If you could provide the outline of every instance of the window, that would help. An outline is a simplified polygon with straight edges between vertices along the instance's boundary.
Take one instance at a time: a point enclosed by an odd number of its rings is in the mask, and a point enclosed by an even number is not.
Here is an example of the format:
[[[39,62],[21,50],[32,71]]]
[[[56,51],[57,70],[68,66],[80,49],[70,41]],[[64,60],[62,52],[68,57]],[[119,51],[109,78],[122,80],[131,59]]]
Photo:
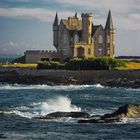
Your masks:
[[[71,42],[73,42],[73,37],[71,37]]]
[[[91,55],[91,50],[92,49],[88,48],[88,54]]]
[[[68,55],[68,49],[63,48],[63,53],[64,55]]]
[[[98,37],[98,43],[101,44],[103,43],[103,37],[104,36],[100,35]]]
[[[64,34],[64,44],[68,43],[67,42],[67,37],[65,33]]]
[[[78,35],[76,33],[74,36],[74,42],[78,42],[79,38],[78,40]]]
[[[111,36],[107,35],[107,43],[110,43],[110,37]]]
[[[110,49],[108,47],[107,51],[107,55],[111,54],[110,53]]]
[[[98,49],[98,55],[101,56],[102,54],[102,49]]]

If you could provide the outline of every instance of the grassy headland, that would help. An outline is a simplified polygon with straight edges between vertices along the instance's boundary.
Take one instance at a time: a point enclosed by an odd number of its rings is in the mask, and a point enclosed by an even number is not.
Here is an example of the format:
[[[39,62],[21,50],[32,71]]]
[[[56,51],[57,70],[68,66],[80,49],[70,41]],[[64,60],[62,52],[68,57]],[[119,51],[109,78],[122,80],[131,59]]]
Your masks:
[[[36,68],[37,66],[37,64],[27,64],[19,63],[16,63],[12,64],[5,64],[1,65],[1,67],[8,68]]]
[[[112,63],[109,69],[109,65],[110,65],[109,63],[110,59],[106,58],[102,58],[94,60],[93,59],[91,60],[81,61],[83,60],[79,59],[75,58],[77,59],[73,59],[69,62],[63,64],[55,61],[49,61],[51,62],[45,61],[46,62],[42,61],[38,62],[38,64],[25,64],[21,63],[7,64],[0,65],[0,67],[9,68],[32,68],[37,69],[35,68],[42,69],[68,69],[66,68],[70,69],[81,70],[85,70],[87,69],[82,67],[86,67],[88,64],[89,69],[92,70],[92,67],[95,67],[95,62],[96,64],[97,66],[97,63],[99,63],[98,66],[101,67],[101,65],[104,65],[103,69],[108,69],[125,70],[140,70],[140,61],[131,60],[131,61],[126,60],[114,59],[113,62],[111,58],[111,64],[112,62],[114,66],[112,66]],[[97,69],[99,68],[94,68]],[[124,63],[125,61],[125,65]],[[114,64],[115,62],[115,66]],[[118,64],[119,62],[119,66]]]

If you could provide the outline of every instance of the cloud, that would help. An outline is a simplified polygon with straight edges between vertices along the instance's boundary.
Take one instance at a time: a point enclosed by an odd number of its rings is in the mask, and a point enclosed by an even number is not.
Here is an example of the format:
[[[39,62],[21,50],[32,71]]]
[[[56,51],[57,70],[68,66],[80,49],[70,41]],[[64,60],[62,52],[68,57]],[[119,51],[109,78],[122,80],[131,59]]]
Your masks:
[[[73,6],[76,6],[78,12],[82,13],[82,9],[87,9],[83,11],[93,12],[93,22],[98,24],[102,24],[104,26],[106,21],[108,10],[111,9],[114,24],[117,29],[134,30],[140,30],[140,0],[100,0],[100,2],[97,0],[86,0],[88,1],[80,0],[54,0],[53,3],[55,3],[55,6],[52,5],[51,9],[49,8],[25,8],[21,7],[15,8],[0,8],[0,16],[11,17],[9,18],[28,19],[36,19],[45,22],[53,22],[56,11],[58,12],[59,18],[59,19],[74,15],[74,10]],[[53,1],[50,0],[39,0],[39,2],[49,3]],[[33,5],[33,1],[31,0],[19,0],[29,2]],[[60,5],[64,7],[66,7],[64,9],[60,8]],[[11,1],[19,1],[17,0],[8,0]],[[56,4],[58,4],[58,6],[56,9]],[[66,9],[67,5],[69,7]]]
[[[63,4],[68,4],[77,6],[82,7],[84,6],[84,8],[93,9],[98,9],[96,8],[105,9],[112,9],[112,10],[120,12],[120,11],[117,10],[121,10],[122,13],[122,11],[125,12],[129,11],[129,9],[135,8],[140,9],[140,1],[138,0],[99,0],[101,1],[97,0],[85,0],[87,1],[81,0],[54,0],[57,2]]]
[[[54,18],[56,12],[57,11],[53,10],[38,8],[0,8],[0,16],[15,18],[30,19],[37,19],[41,21],[47,22],[51,22],[55,19]],[[69,11],[60,11],[59,14],[62,18],[72,15],[74,15],[74,13]]]
[[[103,25],[105,24],[107,13],[109,9],[111,9],[114,23],[116,28],[128,30],[140,30],[140,0],[99,0],[85,0],[87,1],[81,0],[54,0],[57,2],[65,5],[65,6],[69,5],[69,8],[71,4],[71,6],[75,6],[79,7],[79,10],[81,7],[85,7],[82,9],[86,9],[88,11],[92,10],[90,11],[94,12],[95,11],[98,13],[94,13],[93,12],[95,21],[93,20],[95,22],[100,23],[104,23]]]
[[[11,41],[10,41],[8,45],[12,47],[16,47],[20,45],[19,44],[15,42]]]
[[[29,2],[33,0],[6,0],[4,1],[11,2]]]

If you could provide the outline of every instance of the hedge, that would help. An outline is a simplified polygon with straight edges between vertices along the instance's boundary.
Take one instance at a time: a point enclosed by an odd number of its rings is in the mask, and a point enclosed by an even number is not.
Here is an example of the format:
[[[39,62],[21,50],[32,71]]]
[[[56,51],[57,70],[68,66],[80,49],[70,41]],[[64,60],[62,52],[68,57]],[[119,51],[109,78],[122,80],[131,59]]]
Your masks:
[[[116,67],[124,67],[126,62],[123,60],[110,58],[108,57],[98,57],[98,58],[82,59],[78,58],[74,58],[72,59],[68,62],[63,64],[59,62],[55,61],[39,61],[37,67],[39,69],[59,69],[76,70],[105,70],[114,69]]]

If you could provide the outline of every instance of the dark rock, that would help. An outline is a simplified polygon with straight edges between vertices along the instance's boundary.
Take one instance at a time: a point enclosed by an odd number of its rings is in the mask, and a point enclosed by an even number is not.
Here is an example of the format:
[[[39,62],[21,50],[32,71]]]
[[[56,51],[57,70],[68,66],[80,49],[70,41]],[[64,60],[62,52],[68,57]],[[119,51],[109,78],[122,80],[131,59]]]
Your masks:
[[[105,115],[101,117],[101,119],[112,118],[123,118],[121,117],[135,118],[140,117],[140,104],[126,104],[126,105],[119,107],[120,108],[113,113],[109,114],[105,114]]]
[[[53,112],[55,113],[51,113],[45,116],[42,116],[38,118],[41,119],[52,119],[66,117],[79,118],[89,118],[90,116],[88,113],[84,112]]]
[[[78,120],[78,123],[106,123],[117,122],[121,121],[121,119],[125,117],[128,118],[136,118],[140,117],[140,104],[126,104],[126,105],[119,107],[119,109],[114,112],[110,114],[106,114],[102,116],[99,117],[101,118],[96,119],[82,120]]]
[[[78,123],[99,123],[99,121],[94,119],[91,119],[87,120],[78,120]]]
[[[6,139],[7,138],[4,134],[0,134],[0,139]]]

